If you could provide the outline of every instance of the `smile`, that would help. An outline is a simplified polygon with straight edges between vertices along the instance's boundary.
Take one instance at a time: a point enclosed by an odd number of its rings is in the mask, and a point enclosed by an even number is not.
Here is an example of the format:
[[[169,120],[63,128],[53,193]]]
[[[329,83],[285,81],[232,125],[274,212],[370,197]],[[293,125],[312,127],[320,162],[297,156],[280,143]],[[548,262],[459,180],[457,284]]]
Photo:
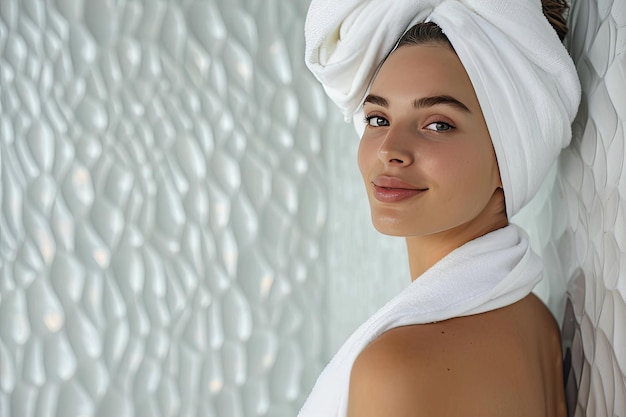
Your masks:
[[[373,184],[373,195],[378,201],[383,202],[399,202],[424,193],[428,189],[403,188],[385,187]]]

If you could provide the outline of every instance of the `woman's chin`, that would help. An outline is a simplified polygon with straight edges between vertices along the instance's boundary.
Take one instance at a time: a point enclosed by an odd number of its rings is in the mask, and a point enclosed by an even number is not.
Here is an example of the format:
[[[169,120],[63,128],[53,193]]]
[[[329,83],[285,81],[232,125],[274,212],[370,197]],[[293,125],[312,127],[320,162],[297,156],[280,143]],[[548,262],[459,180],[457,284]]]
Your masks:
[[[396,219],[388,218],[380,219],[382,218],[372,218],[372,222],[374,227],[379,233],[390,236],[401,237],[407,237],[407,230],[406,225]]]

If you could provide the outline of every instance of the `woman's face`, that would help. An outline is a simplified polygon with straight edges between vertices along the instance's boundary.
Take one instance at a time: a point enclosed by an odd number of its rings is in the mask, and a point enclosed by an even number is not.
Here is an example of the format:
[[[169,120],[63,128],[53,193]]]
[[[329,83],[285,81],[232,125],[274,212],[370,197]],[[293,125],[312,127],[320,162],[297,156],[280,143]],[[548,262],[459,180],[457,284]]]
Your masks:
[[[422,236],[459,230],[485,220],[483,212],[494,195],[494,191],[501,186],[497,164],[487,127],[470,80],[456,54],[446,46],[434,44],[402,46],[390,55],[377,74],[364,104],[366,127],[359,147],[358,162],[367,190],[374,225],[381,233],[399,236]]]

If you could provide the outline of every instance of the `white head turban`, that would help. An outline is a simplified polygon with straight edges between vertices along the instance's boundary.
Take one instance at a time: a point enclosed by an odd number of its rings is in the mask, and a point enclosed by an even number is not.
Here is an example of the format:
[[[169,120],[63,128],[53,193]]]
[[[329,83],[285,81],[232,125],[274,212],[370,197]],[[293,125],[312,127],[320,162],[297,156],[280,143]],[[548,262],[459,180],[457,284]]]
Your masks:
[[[376,71],[404,32],[418,22],[431,21],[439,25],[452,44],[472,83],[485,118],[497,158],[505,195],[507,214],[510,218],[532,199],[559,153],[571,141],[571,124],[576,114],[580,99],[580,85],[573,62],[554,30],[543,14],[541,0],[313,0],[308,13],[305,28],[306,49],[305,60],[308,67],[322,84],[327,94],[341,109],[347,121],[354,117],[356,129],[363,131],[362,103]]]

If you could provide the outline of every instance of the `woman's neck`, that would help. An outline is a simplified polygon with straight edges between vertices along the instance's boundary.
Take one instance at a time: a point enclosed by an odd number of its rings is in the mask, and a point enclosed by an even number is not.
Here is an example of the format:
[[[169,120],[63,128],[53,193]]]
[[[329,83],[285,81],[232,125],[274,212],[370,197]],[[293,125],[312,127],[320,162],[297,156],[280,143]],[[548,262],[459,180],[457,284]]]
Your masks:
[[[504,204],[504,197],[501,189],[498,189],[482,212],[473,220],[469,223],[435,234],[419,236],[410,236],[406,237],[409,264],[412,280],[416,279],[436,263],[455,249],[472,240],[508,225]]]

